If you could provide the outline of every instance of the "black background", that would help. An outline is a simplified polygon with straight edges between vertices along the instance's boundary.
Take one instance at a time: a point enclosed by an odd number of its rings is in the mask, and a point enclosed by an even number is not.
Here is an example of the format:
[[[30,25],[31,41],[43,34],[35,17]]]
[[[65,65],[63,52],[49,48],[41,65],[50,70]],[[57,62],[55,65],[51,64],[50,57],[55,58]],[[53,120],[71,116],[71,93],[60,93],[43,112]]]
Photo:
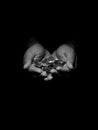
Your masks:
[[[34,6],[32,3],[32,7],[29,12],[29,7],[24,6],[25,10],[20,7],[21,11],[20,11],[18,6],[15,12],[11,9],[11,14],[13,15],[8,14],[8,16],[6,20],[6,24],[8,28],[6,28],[6,33],[8,37],[7,41],[7,46],[8,44],[9,50],[6,46],[7,54],[11,54],[6,56],[6,61],[7,65],[5,70],[7,70],[5,77],[7,77],[6,85],[4,87],[4,96],[5,100],[4,105],[7,102],[6,108],[17,116],[17,114],[20,118],[20,114],[25,120],[25,116],[31,115],[33,112],[36,116],[36,113],[41,114],[39,113],[46,112],[51,115],[51,111],[55,113],[55,117],[62,115],[67,113],[68,117],[72,114],[73,116],[73,121],[77,113],[77,118],[79,117],[78,113],[81,115],[87,112],[86,107],[89,101],[89,95],[90,95],[89,91],[91,88],[87,79],[90,72],[87,72],[88,64],[85,63],[89,61],[88,60],[87,51],[88,43],[84,41],[88,33],[86,29],[85,20],[82,19],[81,13],[77,10],[73,14],[73,10],[70,10],[71,8],[65,10],[66,6],[62,7],[57,6],[57,10],[55,5],[51,8],[50,6],[45,6],[45,10],[41,5],[40,9],[39,7],[34,8]],[[59,76],[54,76],[52,80],[47,82],[40,78],[34,78],[28,71],[23,69],[23,57],[25,52],[27,48],[25,47],[24,43],[28,42],[28,41],[32,36],[39,40],[44,47],[51,52],[52,52],[59,46],[63,43],[70,42],[68,41],[74,40],[77,46],[76,49],[77,49],[76,53],[77,57],[77,67],[74,71],[73,70],[67,78],[64,73]],[[76,14],[77,11],[77,16]]]

